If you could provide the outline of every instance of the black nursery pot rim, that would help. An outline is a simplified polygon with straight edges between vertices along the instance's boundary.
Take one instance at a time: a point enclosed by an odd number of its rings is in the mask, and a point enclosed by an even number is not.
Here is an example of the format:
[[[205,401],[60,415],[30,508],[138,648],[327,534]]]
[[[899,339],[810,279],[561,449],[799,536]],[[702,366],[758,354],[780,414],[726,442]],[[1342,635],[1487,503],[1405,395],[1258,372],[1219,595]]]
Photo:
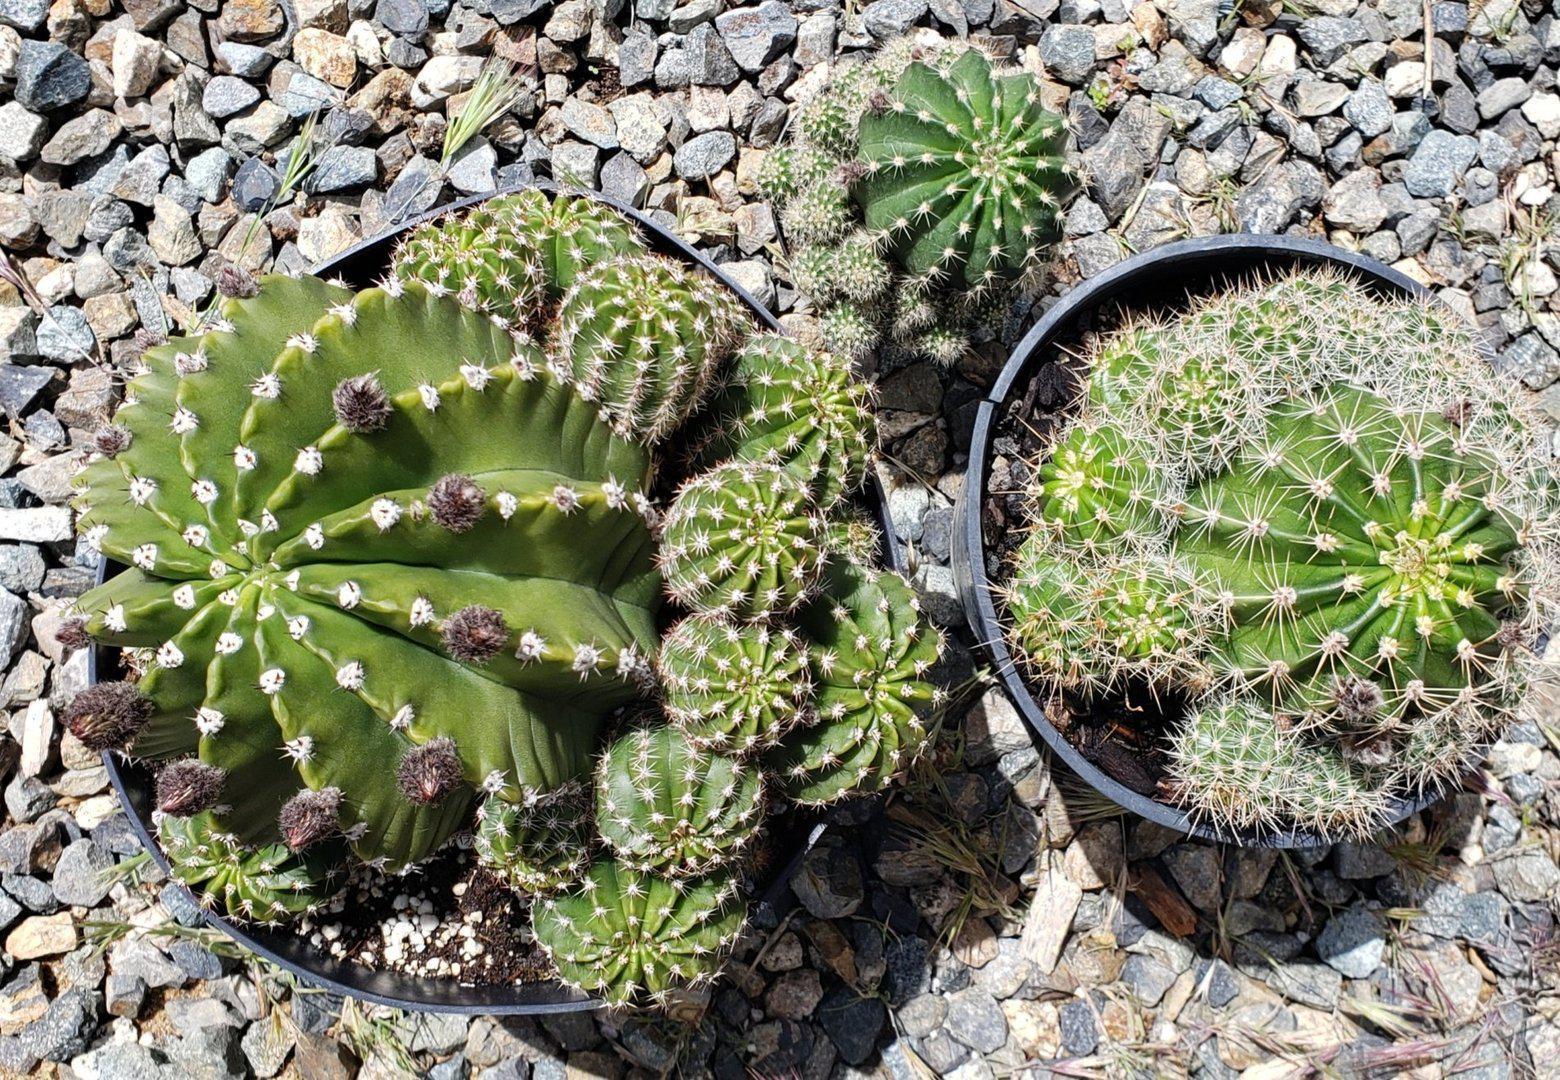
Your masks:
[[[602,1000],[571,989],[556,980],[474,986],[371,968],[314,950],[303,936],[286,926],[272,928],[240,924],[200,906],[198,898],[174,876],[150,824],[152,793],[149,770],[113,752],[101,755],[113,787],[141,845],[184,896],[200,910],[205,923],[308,984],[352,998],[414,1012],[439,1012],[472,1016],[527,1015],[587,1011],[605,1007]],[[765,331],[785,332],[777,319],[747,291],[700,252],[642,212],[600,192],[534,180],[511,185],[431,209],[357,243],[313,268],[313,276],[343,278],[354,288],[370,287],[388,268],[393,248],[401,235],[425,223],[471,207],[495,197],[535,188],[550,194],[592,198],[616,210],[636,226],[652,251],[692,264],[735,294]],[[782,870],[752,904],[782,909],[789,881],[827,826],[817,823],[792,839],[796,845]],[[904,570],[904,553],[891,528],[884,490],[871,473],[861,497],[881,527],[884,562],[893,570]],[[98,682],[102,647],[95,645],[88,651],[88,686]],[[107,577],[110,560],[100,558],[96,579],[100,585]]]
[[[1282,848],[1318,847],[1337,841],[1312,830],[1297,828],[1226,830],[1195,819],[1180,808],[1128,788],[1091,762],[1052,725],[1009,648],[987,568],[982,522],[988,469],[998,428],[1016,386],[1083,317],[1117,302],[1130,308],[1132,294],[1147,285],[1170,285],[1179,274],[1192,284],[1222,277],[1234,278],[1253,269],[1327,265],[1351,273],[1375,291],[1396,297],[1430,298],[1433,294],[1408,276],[1371,258],[1316,239],[1289,236],[1228,234],[1177,241],[1139,254],[1076,286],[1051,308],[1015,348],[990,391],[978,404],[955,528],[954,569],[961,601],[979,648],[984,649],[1005,690],[1032,733],[1091,787],[1131,813],[1183,834],[1244,846]],[[1450,783],[1391,800],[1383,828],[1394,825],[1446,796],[1456,785]]]

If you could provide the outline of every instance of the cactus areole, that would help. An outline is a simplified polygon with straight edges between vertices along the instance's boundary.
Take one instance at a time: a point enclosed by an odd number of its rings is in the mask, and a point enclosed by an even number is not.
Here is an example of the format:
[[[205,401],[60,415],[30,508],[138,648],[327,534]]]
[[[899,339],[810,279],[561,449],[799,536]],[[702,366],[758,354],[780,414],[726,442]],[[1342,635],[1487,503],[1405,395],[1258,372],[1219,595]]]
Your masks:
[[[1160,311],[1139,304],[1084,351],[1077,401],[1053,418],[1026,467],[1024,518],[1010,523],[1007,561],[993,586],[981,565],[960,566],[972,623],[1001,637],[994,650],[1024,714],[1088,779],[1115,800],[1165,825],[1222,839],[1288,846],[1372,834],[1439,796],[1504,729],[1536,684],[1554,676],[1541,651],[1556,612],[1556,493],[1546,445],[1529,405],[1490,368],[1465,324],[1386,269],[1315,242],[1224,236],[1168,246],[1118,268],[1059,305],[1020,348],[978,420],[967,489],[996,506],[990,439],[1008,424],[1033,424],[1013,406],[1035,361],[1075,334],[1079,315],[1123,297],[1164,298]],[[979,506],[964,505],[969,539],[980,536]],[[1100,723],[1120,734],[1101,750]],[[1067,738],[1046,717],[1066,718]]]
[[[902,578],[864,565],[892,547],[855,506],[872,453],[871,397],[841,361],[752,328],[776,322],[682,243],[609,201],[524,190],[487,201],[476,213],[432,215],[399,243],[387,236],[341,258],[359,278],[389,270],[379,285],[357,291],[321,280],[269,277],[220,301],[196,333],[147,349],[77,486],[82,539],[125,568],[81,597],[61,642],[118,646],[123,679],[97,681],[65,710],[64,722],[89,747],[127,753],[145,765],[111,772],[148,843],[240,941],[317,982],[400,1007],[498,1013],[578,1007],[581,989],[626,1002],[710,979],[746,921],[749,859],[782,796],[772,760],[816,743],[860,751],[820,758],[835,780],[814,802],[881,787],[905,770],[924,744],[923,706],[942,697],[922,678],[942,647]],[[284,920],[318,930],[362,877],[413,867],[469,832],[472,863],[531,902],[537,944],[568,986],[452,985],[354,966],[343,952],[319,957]],[[876,619],[914,643],[916,663],[855,671],[850,708],[832,707],[837,635]],[[684,473],[657,478],[657,467],[682,458]],[[677,435],[698,454],[660,452]],[[655,926],[645,922],[645,896],[657,900]],[[728,370],[746,345],[741,378]]]

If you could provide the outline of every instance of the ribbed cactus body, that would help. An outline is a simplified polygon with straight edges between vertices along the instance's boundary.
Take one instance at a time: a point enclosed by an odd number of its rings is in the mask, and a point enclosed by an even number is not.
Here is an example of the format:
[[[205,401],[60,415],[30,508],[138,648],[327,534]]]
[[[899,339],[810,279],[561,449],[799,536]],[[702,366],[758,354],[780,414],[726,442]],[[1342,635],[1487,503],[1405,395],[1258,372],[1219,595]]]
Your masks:
[[[489,798],[479,807],[475,850],[480,863],[512,887],[530,895],[546,895],[575,884],[589,864],[592,834],[591,795],[588,786],[581,784],[556,792],[531,805],[511,803],[499,798]]]
[[[785,732],[803,720],[810,687],[805,649],[791,629],[757,624],[739,624],[707,617],[695,617],[682,620],[663,640],[658,667],[665,690],[667,713],[692,744],[723,753],[742,755],[773,746]]]
[[[559,896],[542,898],[532,909],[537,941],[547,950],[565,983],[601,995],[611,1003],[624,1004],[642,993],[658,998],[680,986],[702,984],[712,978],[722,956],[738,941],[747,915],[736,879],[722,871],[705,877],[676,879],[634,871],[608,858],[595,861],[581,885]]]
[[[699,612],[762,619],[794,610],[816,587],[823,562],[821,539],[823,524],[812,503],[807,484],[781,466],[769,463],[731,462],[698,475],[683,487],[667,512],[662,535],[661,564],[668,591],[676,600]]]
[[[809,642],[815,688],[813,699],[814,725],[792,731],[765,759],[788,797],[801,804],[823,804],[852,793],[880,791],[905,771],[919,754],[927,738],[927,716],[942,697],[927,676],[943,650],[943,636],[920,618],[915,594],[900,576],[841,561],[830,566],[822,598],[802,613],[801,628]]]
[[[860,120],[860,144],[867,171],[855,190],[869,228],[881,234],[908,270],[976,289],[988,288],[1037,268],[1042,250],[1059,235],[1061,207],[1076,184],[1064,157],[1065,124],[1039,104],[1038,84],[1026,75],[996,73],[982,52],[970,48],[943,70],[916,61],[903,70],[883,109],[868,108]]]
[[[301,788],[342,790],[342,830],[361,857],[398,866],[423,858],[463,823],[474,789],[513,799],[587,773],[601,717],[633,696],[653,649],[660,590],[650,531],[638,510],[650,469],[645,449],[612,433],[593,406],[551,377],[537,354],[482,315],[415,283],[349,294],[311,280],[267,279],[254,299],[225,301],[212,332],[147,351],[148,372],[132,381],[116,421],[134,433],[128,448],[87,468],[78,505],[86,538],[133,568],[80,598],[90,634],[104,642],[147,647],[154,657],[138,687],[154,708],[133,746],[142,756],[197,756],[227,774],[218,825],[250,843],[274,839],[281,807]]]
[[[333,891],[336,872],[331,854],[317,851],[297,855],[278,842],[250,847],[219,827],[212,815],[205,813],[187,817],[165,816],[157,831],[175,877],[195,892],[204,906],[219,907],[228,916],[272,925],[318,910]]]
[[[1068,545],[1091,551],[1109,551],[1138,547],[1164,532],[1166,484],[1159,462],[1143,454],[1123,429],[1111,423],[1077,423],[1055,444],[1039,470],[1036,513],[1040,528]]]
[[[830,509],[862,485],[877,437],[868,388],[854,378],[849,362],[830,353],[811,350],[784,335],[768,334],[753,337],[736,358],[728,384],[713,404],[715,434],[701,453],[705,461],[732,459],[778,465],[807,483],[820,507]]]
[[[539,330],[550,311],[583,269],[641,247],[624,218],[593,198],[551,197],[534,188],[490,199],[473,208],[414,230],[397,248],[392,271],[401,281],[420,281],[437,293],[455,295],[463,304],[492,314],[518,330]]]
[[[598,830],[621,864],[634,869],[676,876],[706,873],[737,858],[756,835],[762,816],[762,780],[757,768],[741,764],[736,758],[698,748],[675,727],[663,725],[629,731],[615,739],[600,761],[596,777],[596,813]]]
[[[712,279],[664,258],[642,254],[621,257],[587,268],[563,298],[550,348],[550,364],[581,396],[596,404],[616,430],[633,437],[656,440],[677,429],[698,408],[712,384],[719,364],[731,353],[746,325],[736,297]]]

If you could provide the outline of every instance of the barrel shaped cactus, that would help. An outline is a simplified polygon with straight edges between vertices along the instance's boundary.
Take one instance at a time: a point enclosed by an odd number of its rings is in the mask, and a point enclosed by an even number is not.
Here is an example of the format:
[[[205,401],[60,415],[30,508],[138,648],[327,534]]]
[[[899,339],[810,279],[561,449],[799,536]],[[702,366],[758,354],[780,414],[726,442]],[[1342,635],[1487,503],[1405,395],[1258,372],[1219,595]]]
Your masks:
[[[624,1004],[643,994],[660,999],[676,988],[710,981],[720,959],[737,942],[746,920],[746,907],[736,878],[724,872],[693,878],[673,878],[632,870],[608,858],[596,861],[576,887],[560,895],[541,898],[532,909],[536,936],[567,984],[600,995],[612,1004]]]
[[[803,721],[811,689],[805,647],[791,628],[754,624],[740,624],[717,618],[694,617],[681,620],[663,640],[658,666],[665,693],[668,715],[692,744],[718,751],[743,754],[773,746],[786,731]]]
[[[553,792],[535,802],[517,804],[490,797],[479,806],[475,850],[480,863],[512,887],[530,895],[546,895],[574,885],[590,862],[593,799],[588,784],[574,783]]]
[[[78,506],[87,539],[131,568],[80,599],[88,633],[105,642],[153,650],[148,671],[126,698],[143,713],[129,748],[145,758],[197,757],[220,777],[208,797],[218,825],[244,842],[270,844],[282,835],[279,817],[301,789],[340,791],[338,829],[363,859],[398,867],[427,856],[460,826],[475,792],[515,800],[588,774],[601,719],[635,694],[653,651],[660,590],[650,530],[640,512],[650,467],[646,449],[613,433],[592,405],[550,375],[539,355],[486,317],[413,282],[351,294],[316,281],[270,278],[253,299],[226,301],[210,333],[150,349],[114,421],[126,444],[87,467]]]
[[[910,273],[984,290],[1037,269],[1044,248],[1059,236],[1062,207],[1077,183],[1064,155],[1065,123],[1040,105],[1038,84],[1028,75],[998,72],[978,49],[968,49],[944,67],[916,61],[907,66],[883,104],[869,105],[860,122],[860,145],[866,173],[855,189],[869,229],[881,234]]]
[[[1453,780],[1548,670],[1533,649],[1555,613],[1557,503],[1540,424],[1488,366],[1462,325],[1432,303],[1381,299],[1336,273],[1301,272],[1237,287],[1172,318],[1126,326],[1093,349],[1082,415],[1056,439],[1037,468],[1032,493],[1035,525],[1003,590],[1012,644],[1030,675],[1083,699],[1175,691],[1186,710],[1169,730],[1165,795],[1216,826],[1360,834],[1379,824],[1392,796],[1415,792]]]
[[[756,835],[762,816],[762,779],[757,769],[744,765],[734,758],[696,747],[672,725],[631,730],[617,737],[601,758],[596,777],[596,810],[598,830],[621,864],[631,869],[677,876],[707,872],[737,858]]]

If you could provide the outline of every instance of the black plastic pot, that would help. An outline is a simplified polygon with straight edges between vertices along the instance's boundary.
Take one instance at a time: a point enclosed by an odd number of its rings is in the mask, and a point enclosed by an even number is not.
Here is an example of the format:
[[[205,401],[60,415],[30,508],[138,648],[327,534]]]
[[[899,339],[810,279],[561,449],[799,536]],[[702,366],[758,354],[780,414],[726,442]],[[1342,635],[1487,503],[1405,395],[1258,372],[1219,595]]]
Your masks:
[[[401,1009],[475,1015],[529,1015],[590,1010],[601,1006],[599,1001],[552,981],[500,986],[463,986],[453,981],[425,979],[337,960],[317,951],[287,927],[269,928],[237,924],[209,911],[204,919],[239,943],[306,982],[340,994]],[[358,289],[374,285],[388,270],[396,242],[403,233],[427,221],[500,195],[530,187],[557,190],[553,184],[521,184],[437,208],[355,245],[314,268],[316,276],[339,278]],[[764,329],[781,331],[779,321],[740,286],[695,249],[640,212],[598,192],[569,189],[569,194],[590,196],[610,206],[633,221],[654,251],[699,267],[738,295]],[[141,844],[166,874],[170,870],[150,823],[155,800],[152,772],[144,765],[107,752],[102,756],[112,783]],[[755,901],[778,913],[789,907],[788,882],[826,827],[798,814],[775,831],[791,846],[788,860]],[[885,561],[894,569],[903,569],[904,555],[890,527],[885,494],[873,476],[862,498],[882,528]],[[112,670],[111,650],[94,646],[88,657],[88,682],[96,683],[100,669]],[[111,571],[107,559],[100,563],[97,580],[100,584]]]
[[[1138,255],[1081,284],[1065,295],[1019,343],[990,392],[979,404],[956,518],[953,565],[961,600],[976,639],[1026,723],[1064,763],[1098,791],[1131,812],[1184,834],[1245,845],[1283,848],[1318,846],[1328,841],[1308,830],[1249,830],[1231,833],[1194,822],[1184,811],[1127,788],[1086,758],[1050,723],[1041,704],[1015,664],[994,599],[983,534],[983,512],[992,445],[1010,398],[1023,390],[1030,375],[1046,360],[1056,358],[1102,320],[1107,328],[1118,312],[1152,312],[1175,306],[1254,272],[1324,265],[1347,271],[1383,297],[1422,297],[1430,294],[1413,280],[1375,260],[1322,242],[1298,237],[1235,234],[1178,241]],[[1443,797],[1448,788],[1393,802],[1388,819],[1394,824]]]

